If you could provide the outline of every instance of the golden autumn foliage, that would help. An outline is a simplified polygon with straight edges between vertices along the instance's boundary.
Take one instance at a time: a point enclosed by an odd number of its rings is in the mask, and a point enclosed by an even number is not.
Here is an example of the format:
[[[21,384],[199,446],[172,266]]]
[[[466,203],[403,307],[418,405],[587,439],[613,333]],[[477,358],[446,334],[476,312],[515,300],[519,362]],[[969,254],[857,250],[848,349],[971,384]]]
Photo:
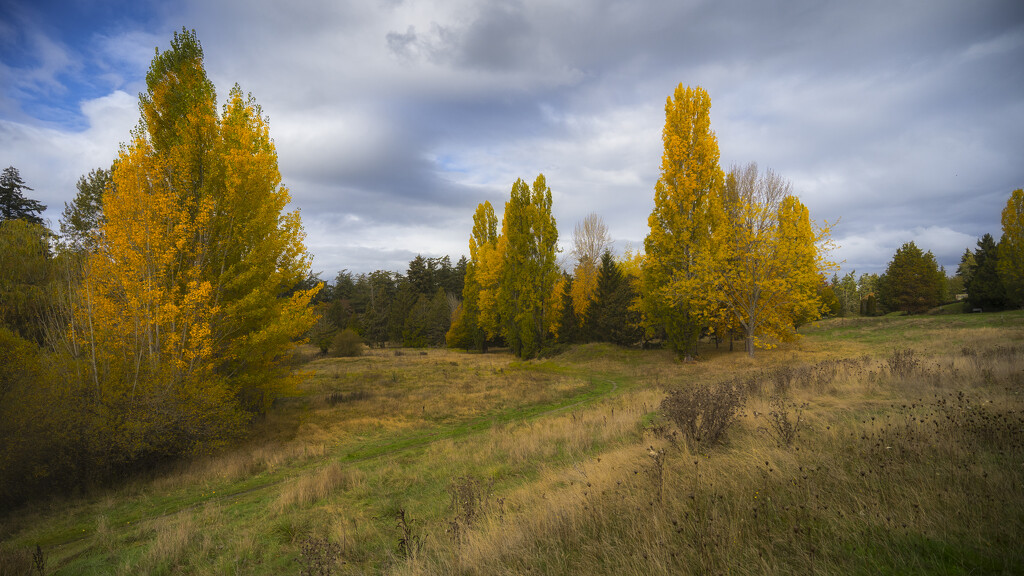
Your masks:
[[[285,362],[294,343],[315,321],[309,302],[315,290],[292,291],[310,271],[299,214],[283,212],[290,196],[280,184],[276,153],[260,108],[236,86],[218,118],[213,89],[202,67],[202,51],[193,33],[175,35],[171,50],[157,55],[147,77],[148,92],[141,96],[142,121],[131,142],[123,146],[103,198],[104,220],[94,251],[89,254],[75,304],[75,320],[70,326],[91,390],[92,409],[125,461],[140,455],[204,450],[232,436],[252,412],[263,412],[276,397],[289,393],[292,385]]]
[[[587,311],[594,299],[597,288],[598,269],[595,263],[588,260],[581,260],[577,265],[574,271],[572,285],[570,290],[571,294],[571,299],[574,312],[581,322],[586,317]]]
[[[768,347],[794,336],[796,327],[821,316],[818,290],[825,271],[834,266],[826,260],[830,227],[813,227],[806,207],[792,194],[790,184],[771,171],[759,177],[756,165],[735,170],[725,179],[720,168],[717,140],[710,128],[710,98],[702,88],[684,88],[680,85],[667,103],[661,175],[655,187],[655,206],[649,218],[650,232],[646,239],[642,271],[641,305],[649,336],[662,331],[670,346],[681,356],[691,357],[701,333],[721,336],[744,332],[748,354],[753,355],[755,346]]]
[[[997,267],[998,274],[1004,286],[1009,304],[1014,307],[1024,307],[1024,189],[1016,189],[1011,194],[1001,214],[1002,234],[998,247],[999,257]]]
[[[719,150],[716,136],[710,127],[710,98],[704,89],[684,87],[680,84],[666,103],[666,120],[663,132],[664,151],[661,164],[661,174],[655,186],[654,208],[648,220],[651,229],[644,243],[646,253],[642,285],[645,318],[650,331],[660,326],[665,331],[669,344],[681,356],[692,357],[701,329],[713,313],[713,293],[720,270],[722,244],[717,237],[724,218],[721,197],[723,175],[719,165]]]
[[[513,185],[501,222],[501,234],[497,233],[497,221],[489,201],[480,205],[474,217],[474,228],[469,243],[471,253],[464,285],[462,304],[455,317],[447,338],[449,345],[474,341],[472,335],[479,332],[476,342],[486,341],[501,337],[517,356],[532,357],[556,334],[558,315],[561,311],[562,288],[555,259],[558,233],[551,211],[552,196],[543,175],[539,175],[532,187],[520,179]],[[485,349],[484,345],[474,345],[478,349]]]
[[[743,330],[748,354],[753,357],[755,347],[770,348],[777,342],[792,339],[797,325],[820,317],[821,305],[818,298],[817,287],[826,268],[830,266],[817,246],[827,238],[830,231],[827,226],[816,230],[812,227],[807,209],[791,192],[791,184],[770,170],[760,175],[755,163],[742,168],[734,168],[727,179],[726,208],[729,225],[726,229],[726,255],[720,287],[722,317],[718,324],[727,327],[737,323]]]
[[[474,224],[469,242],[470,259],[467,263],[463,286],[462,301],[454,315],[452,323],[446,336],[447,346],[486,351],[489,338],[493,338],[496,328],[488,332],[481,318],[481,298],[491,299],[495,289],[497,280],[493,262],[493,254],[497,247],[497,220],[490,202],[486,201],[478,206],[473,218]]]

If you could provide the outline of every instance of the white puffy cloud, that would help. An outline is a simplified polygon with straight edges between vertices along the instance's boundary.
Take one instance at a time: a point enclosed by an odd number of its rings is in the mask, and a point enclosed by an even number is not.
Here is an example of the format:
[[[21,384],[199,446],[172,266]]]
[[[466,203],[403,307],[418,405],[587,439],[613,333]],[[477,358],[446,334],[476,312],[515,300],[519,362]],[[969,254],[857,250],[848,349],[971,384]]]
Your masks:
[[[3,143],[2,153],[3,163],[17,168],[22,178],[34,191],[29,195],[49,207],[43,215],[55,225],[65,202],[70,202],[76,192],[75,184],[81,176],[96,168],[109,168],[118,151],[120,143],[128,139],[130,131],[138,121],[137,99],[121,91],[116,91],[107,96],[83,102],[80,109],[88,128],[82,131],[67,131],[52,127],[34,126],[0,119],[0,139]]]

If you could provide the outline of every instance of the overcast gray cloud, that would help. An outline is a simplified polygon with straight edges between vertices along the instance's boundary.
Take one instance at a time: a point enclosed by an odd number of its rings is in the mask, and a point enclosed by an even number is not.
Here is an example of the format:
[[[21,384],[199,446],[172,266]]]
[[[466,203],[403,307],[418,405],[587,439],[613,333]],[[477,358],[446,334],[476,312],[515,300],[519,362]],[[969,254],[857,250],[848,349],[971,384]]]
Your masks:
[[[881,271],[899,245],[912,240],[954,269],[963,250],[986,232],[999,235],[999,214],[1011,190],[1024,185],[1024,4],[1012,1],[818,2],[618,0],[510,1],[345,1],[199,0],[175,3],[125,2],[124,15],[109,5],[97,18],[90,2],[0,2],[0,164],[17,166],[55,221],[81,173],[108,164],[138,118],[136,101],[154,46],[167,47],[173,30],[195,27],[205,50],[207,71],[222,97],[235,82],[254,94],[270,117],[283,177],[303,215],[316,271],[402,269],[414,255],[464,254],[474,207],[487,199],[500,211],[514,180],[544,173],[554,192],[554,211],[566,244],[574,224],[592,210],[603,217],[618,245],[642,246],[658,173],[665,99],[678,83],[704,86],[712,97],[712,126],[718,135],[723,167],[754,161],[787,177],[818,221],[842,219],[834,232],[844,270]]]

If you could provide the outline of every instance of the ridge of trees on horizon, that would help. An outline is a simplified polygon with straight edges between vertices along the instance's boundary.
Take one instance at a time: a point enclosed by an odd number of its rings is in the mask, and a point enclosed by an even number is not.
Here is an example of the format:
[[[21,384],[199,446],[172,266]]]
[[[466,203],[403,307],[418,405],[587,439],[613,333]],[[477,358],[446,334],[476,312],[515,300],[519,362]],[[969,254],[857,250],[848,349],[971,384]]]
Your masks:
[[[500,218],[489,200],[476,207],[466,257],[414,257],[404,273],[380,270],[360,275],[342,269],[329,284],[312,274],[299,212],[284,212],[290,196],[282,182],[267,119],[253,97],[236,85],[221,106],[203,67],[203,51],[194,32],[183,29],[152,61],[140,99],[140,123],[111,165],[81,176],[73,202],[64,204],[57,235],[39,217],[46,207],[24,194],[32,191],[12,165],[0,174],[0,510],[31,492],[102,481],[163,460],[213,451],[240,437],[276,400],[296,392],[293,350],[306,339],[326,354],[356,354],[362,346],[448,347],[483,352],[503,346],[522,359],[555,353],[569,344],[591,342],[668,347],[685,361],[696,357],[698,340],[741,341],[748,356],[794,338],[798,327],[823,316],[872,315],[893,311],[921,313],[966,292],[967,307],[991,310],[1024,306],[1024,191],[1014,190],[1002,215],[1003,233],[998,243],[989,233],[964,254],[955,276],[948,278],[933,256],[909,242],[896,251],[884,274],[832,274],[830,224],[816,225],[785,177],[752,163],[722,171],[707,91],[680,84],[666,101],[662,162],[643,250],[613,255],[609,232],[599,214],[590,214],[574,227],[569,263],[557,263],[559,230],[552,214],[552,192],[544,175],[514,181]]]

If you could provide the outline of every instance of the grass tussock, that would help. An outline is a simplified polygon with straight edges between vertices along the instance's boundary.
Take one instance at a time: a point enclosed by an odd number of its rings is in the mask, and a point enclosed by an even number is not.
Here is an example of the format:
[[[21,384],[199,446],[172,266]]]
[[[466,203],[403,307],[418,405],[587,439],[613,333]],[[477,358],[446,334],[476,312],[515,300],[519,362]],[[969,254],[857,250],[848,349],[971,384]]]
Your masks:
[[[333,462],[311,473],[303,475],[296,479],[283,485],[273,507],[275,513],[280,513],[293,506],[303,507],[322,500],[330,495],[333,491],[351,489],[359,485],[363,480],[363,474],[358,470],[351,468],[347,468],[336,462]]]

